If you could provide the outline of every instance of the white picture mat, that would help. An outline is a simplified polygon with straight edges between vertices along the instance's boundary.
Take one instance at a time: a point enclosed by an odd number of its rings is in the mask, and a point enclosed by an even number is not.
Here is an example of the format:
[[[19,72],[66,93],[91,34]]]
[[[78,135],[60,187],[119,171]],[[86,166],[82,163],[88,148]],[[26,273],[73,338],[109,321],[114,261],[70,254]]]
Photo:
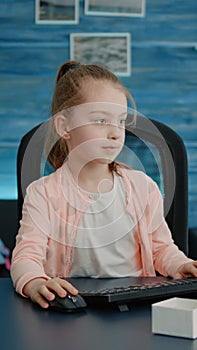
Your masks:
[[[42,18],[42,14],[41,12],[43,11],[41,6],[42,0],[35,0],[35,22],[39,24],[55,24],[53,25],[60,24],[77,24],[79,21],[79,0],[44,0],[45,3],[48,3],[49,7],[54,5],[54,13],[52,12],[48,14],[48,18],[47,19],[47,14],[45,19]],[[58,7],[61,6],[65,7],[65,11],[66,13],[66,8],[71,9],[72,9],[72,16],[64,19],[57,19]],[[57,10],[57,13],[55,13],[55,6]]]
[[[105,67],[112,71],[114,74],[122,76],[131,76],[131,33],[76,33],[74,34],[70,34],[70,59],[78,61],[85,64],[97,64]]]
[[[113,16],[117,16],[138,17],[144,17],[145,15],[146,0],[92,0],[85,0],[85,14],[92,15]]]

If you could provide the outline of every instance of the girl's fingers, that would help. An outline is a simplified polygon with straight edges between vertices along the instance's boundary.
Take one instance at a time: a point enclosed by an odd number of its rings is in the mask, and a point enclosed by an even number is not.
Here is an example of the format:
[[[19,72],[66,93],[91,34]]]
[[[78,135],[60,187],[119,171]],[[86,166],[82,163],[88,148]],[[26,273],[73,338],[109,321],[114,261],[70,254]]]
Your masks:
[[[177,272],[173,278],[175,280],[183,278],[184,277],[180,274],[178,273]]]
[[[54,288],[50,288],[49,290],[49,287],[47,285],[44,285],[40,286],[40,287],[37,292],[43,297],[47,300],[51,301],[55,298],[55,294],[56,292]]]
[[[61,297],[66,297],[67,293],[68,292],[74,295],[77,295],[78,293],[77,289],[74,287],[68,282],[59,278],[55,278],[48,281],[44,284],[39,287],[39,293],[46,299],[50,301],[54,299],[56,294],[60,296]]]
[[[31,297],[33,298],[31,298],[33,302],[37,303],[39,305],[43,308],[45,308],[45,309],[49,307],[49,303],[47,301],[41,294],[37,293],[33,296]]]
[[[78,294],[78,290],[71,284],[67,281],[60,278],[54,278],[47,282],[47,284],[48,288],[54,290],[58,295],[63,297],[67,295],[66,294],[65,292],[68,292],[74,295],[76,295]]]
[[[193,262],[184,264],[179,268],[174,277],[174,279],[185,278],[190,277],[194,276],[192,277],[197,277],[197,261],[195,261]]]
[[[197,277],[197,268],[195,262],[191,267],[190,272],[192,275],[192,276]]]
[[[46,308],[50,305],[47,301],[51,301],[54,300],[56,295],[57,295],[63,298],[67,296],[67,292],[73,295],[77,295],[78,294],[78,290],[71,284],[65,280],[59,278],[55,278],[47,281],[44,281],[44,283],[40,284],[32,291],[31,296],[32,301],[38,303],[41,307]]]
[[[78,290],[71,284],[67,281],[62,279],[61,278],[61,282],[60,283],[62,288],[63,288],[69,292],[70,293],[74,295],[77,295],[78,294]]]

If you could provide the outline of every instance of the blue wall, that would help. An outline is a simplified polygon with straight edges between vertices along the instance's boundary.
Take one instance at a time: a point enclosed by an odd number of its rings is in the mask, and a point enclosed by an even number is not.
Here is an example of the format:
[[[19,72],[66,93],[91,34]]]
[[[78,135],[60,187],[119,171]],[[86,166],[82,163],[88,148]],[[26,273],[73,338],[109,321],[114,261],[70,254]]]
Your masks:
[[[197,4],[195,0],[181,0],[177,1],[167,0],[146,0],[146,16],[142,18],[88,16],[84,14],[84,1],[80,1],[80,10],[79,23],[74,25],[43,25],[35,24],[34,0],[1,0],[0,5],[0,121],[0,198],[16,198],[16,154],[19,141],[22,135],[35,125],[46,119],[50,116],[50,105],[57,68],[62,62],[69,59],[69,33],[92,32],[130,32],[132,36],[132,75],[121,79],[133,94],[138,106],[138,110],[148,117],[165,122],[181,135],[187,148],[189,165],[189,219],[190,227],[197,226],[197,137],[197,98],[196,93],[197,71],[197,45],[196,41]]]

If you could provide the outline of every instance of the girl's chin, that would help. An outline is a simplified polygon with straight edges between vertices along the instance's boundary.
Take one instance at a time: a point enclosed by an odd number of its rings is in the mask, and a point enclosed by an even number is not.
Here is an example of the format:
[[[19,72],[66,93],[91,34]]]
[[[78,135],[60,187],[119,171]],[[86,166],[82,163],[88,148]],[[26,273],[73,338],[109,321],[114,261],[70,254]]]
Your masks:
[[[101,158],[102,159],[96,159],[93,161],[89,163],[104,165],[108,165],[112,163],[115,159],[113,158],[109,159],[105,159]]]

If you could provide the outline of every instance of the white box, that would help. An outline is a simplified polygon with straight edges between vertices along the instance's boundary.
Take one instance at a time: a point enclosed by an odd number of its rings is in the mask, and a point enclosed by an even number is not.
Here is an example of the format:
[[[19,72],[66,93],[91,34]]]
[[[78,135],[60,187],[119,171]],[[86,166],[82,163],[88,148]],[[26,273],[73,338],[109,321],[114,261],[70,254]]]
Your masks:
[[[154,333],[182,337],[195,339],[197,336],[197,300],[184,298],[173,298],[166,300],[152,304],[152,332]]]

